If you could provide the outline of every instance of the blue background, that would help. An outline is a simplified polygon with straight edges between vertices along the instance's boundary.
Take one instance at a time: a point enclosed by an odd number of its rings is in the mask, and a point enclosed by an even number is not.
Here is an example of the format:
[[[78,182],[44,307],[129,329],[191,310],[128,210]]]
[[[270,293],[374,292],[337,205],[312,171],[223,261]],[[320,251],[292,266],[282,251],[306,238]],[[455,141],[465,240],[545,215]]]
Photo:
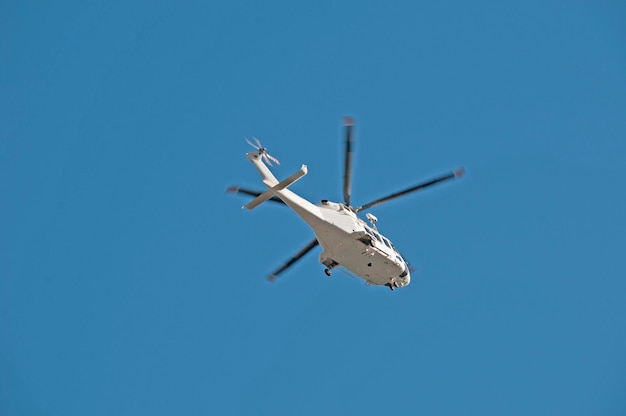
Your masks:
[[[626,415],[626,203],[623,166],[626,153],[626,10],[623,1],[450,2],[391,1],[247,2],[188,1],[2,2],[0,17],[0,415],[226,415],[234,414]],[[260,188],[260,178],[243,154],[250,150],[243,137],[257,136],[283,164],[273,171],[282,179],[306,163],[310,173],[291,188],[309,200],[341,200],[343,115],[356,117],[353,199],[355,206],[463,165],[468,170],[465,178],[372,209],[380,228],[416,268],[410,286],[394,292],[337,273],[327,279],[315,250],[272,285],[264,277],[312,238],[312,231],[288,209],[267,203],[250,212],[239,209],[248,199],[224,193],[231,184]]]

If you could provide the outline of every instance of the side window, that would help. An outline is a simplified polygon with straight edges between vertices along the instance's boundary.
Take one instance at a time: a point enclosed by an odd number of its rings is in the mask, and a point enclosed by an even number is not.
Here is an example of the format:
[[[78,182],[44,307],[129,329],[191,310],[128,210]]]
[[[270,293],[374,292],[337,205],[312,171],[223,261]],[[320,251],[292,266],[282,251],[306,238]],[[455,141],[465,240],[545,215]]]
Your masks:
[[[383,242],[381,240],[381,238],[378,233],[374,230],[368,227],[366,227],[366,229],[369,235],[373,237],[375,237],[373,238],[379,242]]]

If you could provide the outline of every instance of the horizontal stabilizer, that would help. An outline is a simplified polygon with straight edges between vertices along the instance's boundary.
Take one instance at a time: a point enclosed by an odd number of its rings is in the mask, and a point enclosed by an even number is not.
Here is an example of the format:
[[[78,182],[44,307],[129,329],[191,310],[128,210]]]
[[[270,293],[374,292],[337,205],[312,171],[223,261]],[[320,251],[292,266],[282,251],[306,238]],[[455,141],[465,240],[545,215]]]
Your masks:
[[[244,188],[237,186],[230,186],[227,190],[228,193],[239,193],[255,197],[259,196],[262,192],[255,190]],[[285,204],[281,199],[275,196],[274,196],[269,199],[269,201],[270,201],[282,204]]]
[[[307,174],[307,165],[302,165],[301,169],[295,173],[259,195],[249,203],[242,208],[244,208],[249,210],[253,209],[262,203],[268,200],[274,196],[276,192],[286,188]]]

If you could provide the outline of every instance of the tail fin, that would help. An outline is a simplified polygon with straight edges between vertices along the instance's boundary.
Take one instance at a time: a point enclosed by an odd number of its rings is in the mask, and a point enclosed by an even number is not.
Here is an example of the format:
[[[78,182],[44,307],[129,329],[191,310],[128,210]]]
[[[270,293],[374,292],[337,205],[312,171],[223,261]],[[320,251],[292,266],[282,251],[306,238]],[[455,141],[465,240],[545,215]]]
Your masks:
[[[279,182],[275,176],[271,172],[267,166],[263,162],[261,153],[253,152],[246,153],[246,157],[253,163],[259,172],[262,178],[263,182],[267,187],[271,188],[278,184]]]

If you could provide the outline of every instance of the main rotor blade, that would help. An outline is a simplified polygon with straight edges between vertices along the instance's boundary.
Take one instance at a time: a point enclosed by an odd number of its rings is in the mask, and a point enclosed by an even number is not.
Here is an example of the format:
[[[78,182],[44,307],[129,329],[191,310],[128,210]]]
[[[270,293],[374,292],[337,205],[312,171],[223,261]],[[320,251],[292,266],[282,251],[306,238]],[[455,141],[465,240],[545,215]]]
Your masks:
[[[271,274],[268,276],[268,280],[272,282],[276,279],[278,275],[295,263],[298,260],[319,244],[318,239],[314,239],[310,242],[301,250],[284,264]]]
[[[354,120],[350,117],[345,117],[344,121],[346,133],[346,142],[345,159],[344,182],[343,190],[345,205],[350,206],[351,183],[352,169],[352,135]]]
[[[355,213],[356,212],[366,209],[405,195],[409,193],[418,191],[439,183],[462,176],[465,173],[464,168],[460,168],[455,171],[420,184],[411,187],[382,198],[373,201],[363,205],[355,209]]]
[[[262,192],[245,188],[243,188],[236,186],[230,186],[227,190],[228,193],[239,193],[248,195],[256,197],[260,195],[261,195]],[[279,203],[284,204],[286,204],[281,199],[275,196],[273,196],[268,200],[271,201]]]

